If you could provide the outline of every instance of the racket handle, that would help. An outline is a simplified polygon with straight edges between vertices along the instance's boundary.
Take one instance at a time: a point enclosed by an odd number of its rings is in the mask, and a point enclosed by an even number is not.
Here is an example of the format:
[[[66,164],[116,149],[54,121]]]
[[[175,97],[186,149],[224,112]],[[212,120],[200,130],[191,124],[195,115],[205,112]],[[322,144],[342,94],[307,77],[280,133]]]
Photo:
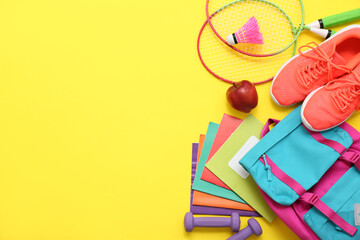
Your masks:
[[[309,28],[308,29],[308,30],[324,38],[324,39],[328,39],[330,37],[335,34],[335,31],[326,29],[323,29],[311,27]]]
[[[360,19],[360,8],[352,10],[346,12],[323,18],[324,29],[332,26],[339,25],[352,21],[354,21]]]
[[[360,19],[360,8],[358,8],[356,9],[337,14],[320,19],[307,25],[308,27],[319,28],[327,28],[333,26],[340,25],[349,22],[354,21]]]

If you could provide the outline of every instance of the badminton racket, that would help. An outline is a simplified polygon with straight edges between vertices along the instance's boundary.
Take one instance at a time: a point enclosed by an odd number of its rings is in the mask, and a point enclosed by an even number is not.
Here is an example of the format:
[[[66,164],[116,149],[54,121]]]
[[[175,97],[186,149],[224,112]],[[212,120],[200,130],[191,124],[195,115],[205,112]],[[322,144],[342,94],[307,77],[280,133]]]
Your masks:
[[[230,83],[237,82],[246,79],[250,81],[255,85],[270,81],[276,73],[277,70],[292,56],[293,56],[296,49],[296,44],[294,44],[292,49],[290,48],[280,54],[265,58],[256,58],[242,54],[236,51],[234,51],[221,41],[214,33],[208,24],[207,25],[207,19],[202,26],[197,39],[197,49],[200,60],[204,67],[214,76],[223,81]],[[220,12],[218,11],[211,15],[211,17],[215,17]],[[255,79],[259,81],[252,81]]]
[[[234,33],[251,17],[255,16],[258,21],[264,41],[264,45],[252,44],[239,44],[230,47],[236,51],[250,56],[263,57],[272,56],[281,53],[290,47],[296,40],[304,29],[310,29],[314,32],[322,32],[315,29],[318,26],[329,27],[342,24],[354,20],[360,19],[360,10],[356,9],[324,18],[320,20],[318,25],[314,24],[304,25],[304,8],[301,0],[273,0],[269,1],[263,0],[207,0],[206,5],[206,13],[209,25],[220,40],[226,44],[226,39],[229,34]],[[210,18],[210,13],[220,11],[214,17]]]
[[[275,55],[285,51],[295,42],[300,32],[298,28],[303,28],[304,24],[304,8],[301,0],[271,0],[271,2],[266,0],[207,0],[206,5],[206,14],[209,25],[215,34],[223,43],[227,44],[226,39],[229,34],[236,33],[240,26],[242,26],[253,16],[257,19],[263,39],[264,44],[253,44],[249,43],[236,45],[230,47],[236,51],[251,56],[257,56],[262,57]],[[211,17],[211,13],[216,13]]]

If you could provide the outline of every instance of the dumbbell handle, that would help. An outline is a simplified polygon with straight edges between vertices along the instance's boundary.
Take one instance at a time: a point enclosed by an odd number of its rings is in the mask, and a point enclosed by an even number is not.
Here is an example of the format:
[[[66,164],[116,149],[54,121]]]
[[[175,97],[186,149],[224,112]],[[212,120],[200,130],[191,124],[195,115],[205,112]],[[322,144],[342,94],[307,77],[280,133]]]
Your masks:
[[[188,233],[192,231],[194,227],[231,227],[231,228],[233,232],[238,232],[240,227],[240,218],[238,213],[234,212],[232,213],[230,218],[220,217],[198,217],[194,218],[192,213],[190,212],[189,212],[185,214],[184,223],[185,229]]]
[[[254,235],[258,236],[262,234],[262,229],[260,225],[255,219],[252,218],[248,220],[248,226],[236,234],[235,234],[226,240],[244,240],[254,234]]]
[[[248,227],[245,228],[238,233],[237,233],[233,235],[229,238],[226,240],[244,240],[251,236],[253,233],[253,231]]]
[[[209,217],[196,217],[198,218],[194,218],[194,225],[198,227],[227,227],[231,226],[231,218],[210,217]]]

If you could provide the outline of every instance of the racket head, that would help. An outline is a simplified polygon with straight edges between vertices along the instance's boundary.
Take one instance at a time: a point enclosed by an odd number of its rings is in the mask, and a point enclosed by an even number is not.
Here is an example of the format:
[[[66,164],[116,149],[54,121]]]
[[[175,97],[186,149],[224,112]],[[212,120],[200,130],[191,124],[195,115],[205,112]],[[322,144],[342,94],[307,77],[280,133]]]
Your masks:
[[[237,82],[243,80],[247,80],[251,82],[255,85],[263,83],[271,80],[278,70],[287,60],[293,56],[296,50],[296,41],[293,47],[277,55],[264,58],[256,58],[234,51],[221,41],[213,32],[207,21],[205,21],[200,30],[197,41],[197,49],[200,60],[204,67],[214,76],[223,81],[230,83]],[[217,13],[210,15],[212,16],[217,14]]]
[[[304,26],[304,10],[302,0],[213,0],[207,0],[206,5],[206,14],[209,25],[217,37],[225,44],[234,50],[245,55],[256,57],[266,57],[276,55],[288,49],[296,40]],[[240,43],[233,46],[228,45],[225,39],[229,35],[236,32],[242,26],[253,16],[257,19],[265,44]],[[212,13],[216,14],[211,17]]]

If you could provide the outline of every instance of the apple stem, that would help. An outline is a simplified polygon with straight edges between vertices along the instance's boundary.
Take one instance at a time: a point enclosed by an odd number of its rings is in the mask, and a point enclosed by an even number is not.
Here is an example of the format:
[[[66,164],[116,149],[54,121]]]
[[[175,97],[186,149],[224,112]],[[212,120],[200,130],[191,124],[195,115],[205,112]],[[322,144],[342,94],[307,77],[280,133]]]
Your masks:
[[[234,82],[232,83],[235,88],[238,88],[236,86],[236,82]]]

